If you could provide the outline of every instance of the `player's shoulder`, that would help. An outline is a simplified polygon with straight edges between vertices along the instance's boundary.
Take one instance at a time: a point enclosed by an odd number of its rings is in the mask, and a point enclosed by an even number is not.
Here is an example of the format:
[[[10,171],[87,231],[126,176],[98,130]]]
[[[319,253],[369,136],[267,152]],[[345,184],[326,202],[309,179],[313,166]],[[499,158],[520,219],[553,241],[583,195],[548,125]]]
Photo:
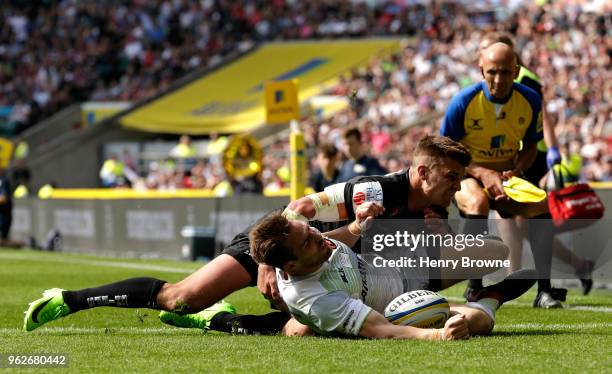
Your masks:
[[[277,284],[284,301],[289,305],[304,311],[304,310],[308,310],[310,304],[317,298],[327,293],[327,290],[323,287],[319,281],[319,276],[299,276],[293,277],[289,276],[282,270],[276,269]]]
[[[477,82],[460,90],[455,96],[453,100],[467,101],[471,101],[477,94],[483,91],[483,82]]]
[[[360,184],[371,182],[388,183],[401,183],[406,181],[406,177],[407,173],[406,170],[401,170],[396,172],[390,173],[383,175],[379,175],[361,176],[353,178],[346,183],[348,183],[354,186]]]
[[[483,82],[479,82],[471,85],[460,90],[451,100],[448,106],[447,112],[459,110],[465,110],[469,104],[479,93],[483,91]]]
[[[526,86],[534,90],[538,95],[541,98],[543,94],[542,92],[543,90],[542,85],[538,76],[523,66],[521,66],[518,77],[515,81],[516,82]]]
[[[536,106],[539,108],[541,105],[541,99],[538,93],[533,89],[523,84],[514,82],[513,85],[513,89],[525,98],[532,106]]]
[[[524,66],[520,66],[520,68],[518,76],[516,80],[517,82],[522,83],[525,78],[529,78],[529,80],[530,80],[537,83],[537,84],[541,85],[541,83],[540,79],[537,74],[536,74]]]
[[[385,195],[393,196],[397,194],[397,192],[409,188],[409,184],[406,171],[401,171],[384,175],[356,177],[346,183],[351,187],[349,191],[352,199],[355,205],[355,210],[357,205],[367,201],[381,202],[382,204]]]

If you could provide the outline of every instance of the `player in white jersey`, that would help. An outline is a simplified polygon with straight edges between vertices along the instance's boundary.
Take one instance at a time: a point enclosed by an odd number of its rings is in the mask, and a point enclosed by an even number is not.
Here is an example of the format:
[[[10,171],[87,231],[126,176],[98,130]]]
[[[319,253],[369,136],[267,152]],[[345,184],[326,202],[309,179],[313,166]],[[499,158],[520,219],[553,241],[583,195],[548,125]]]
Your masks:
[[[330,257],[318,270],[310,274],[301,276],[292,276],[277,268],[277,279],[281,295],[287,304],[292,315],[301,323],[312,327],[316,332],[323,334],[329,331],[337,331],[347,334],[357,335],[359,327],[371,309],[381,312],[392,299],[408,290],[407,281],[396,268],[387,269],[374,267],[372,263],[362,258],[354,252],[344,243],[330,239],[324,238],[326,247],[332,248]],[[336,326],[339,321],[344,321],[343,326]],[[316,317],[316,321],[312,321],[312,317]]]
[[[362,222],[380,214],[384,209],[375,203],[367,202],[357,209],[355,221],[348,226],[351,236],[342,239],[345,243],[323,237],[319,231],[302,222],[289,220],[278,213],[269,215],[253,228],[250,233],[251,253],[258,262],[276,267],[279,290],[291,313],[299,322],[308,326],[314,331],[321,334],[337,334],[377,338],[407,338],[429,340],[443,340],[464,339],[472,335],[488,335],[494,326],[495,310],[503,303],[519,296],[534,284],[533,280],[523,279],[527,275],[507,279],[495,285],[485,288],[476,302],[451,307],[452,316],[442,329],[423,329],[407,326],[392,325],[381,314],[391,300],[403,293],[420,287],[415,281],[396,269],[381,270],[371,265],[370,261],[353,252],[349,246],[354,244],[359,236]]]
[[[419,220],[429,226],[428,221],[438,221],[440,226],[447,228],[445,220],[448,216],[446,208],[450,205],[452,197],[460,188],[461,182],[465,175],[465,167],[470,164],[471,157],[468,149],[449,138],[438,136],[427,136],[419,141],[412,156],[412,165],[409,169],[383,176],[369,176],[356,178],[348,182],[332,185],[322,192],[306,196],[291,202],[283,214],[291,220],[333,222],[355,219],[355,213],[358,207],[367,202],[375,202],[381,204],[385,209],[379,218],[395,220],[410,220],[408,229],[414,229],[413,224]],[[447,268],[428,268],[420,268],[429,272],[428,283],[421,288],[436,291],[447,288],[458,282],[459,278],[464,278],[464,274],[457,274]],[[275,274],[273,268],[260,264],[258,274],[258,288],[268,297],[278,302],[282,302],[278,294]],[[485,247],[474,247],[462,254],[475,259],[505,259],[507,255],[507,246],[492,245]],[[452,250],[446,252],[447,257],[457,255],[458,251]],[[488,269],[481,277],[498,269]],[[362,247],[357,245],[352,248],[358,251]]]

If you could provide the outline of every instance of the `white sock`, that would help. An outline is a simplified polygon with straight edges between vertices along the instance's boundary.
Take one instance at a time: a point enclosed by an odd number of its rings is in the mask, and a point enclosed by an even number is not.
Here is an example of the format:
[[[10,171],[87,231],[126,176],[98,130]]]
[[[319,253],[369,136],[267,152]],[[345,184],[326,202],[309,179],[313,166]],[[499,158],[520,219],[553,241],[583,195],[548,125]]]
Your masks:
[[[474,308],[482,310],[484,312],[495,322],[495,312],[499,305],[499,303],[496,299],[490,298],[484,298],[474,302],[469,302],[465,304],[465,306]]]

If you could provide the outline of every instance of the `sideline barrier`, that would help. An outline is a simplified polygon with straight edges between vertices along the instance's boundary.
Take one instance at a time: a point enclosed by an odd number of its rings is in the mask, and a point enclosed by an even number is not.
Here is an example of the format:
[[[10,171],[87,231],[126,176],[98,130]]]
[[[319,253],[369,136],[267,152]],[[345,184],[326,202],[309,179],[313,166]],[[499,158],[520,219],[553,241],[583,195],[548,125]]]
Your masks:
[[[229,242],[234,236],[268,211],[286,205],[289,201],[288,197],[266,197],[259,195],[242,195],[229,198],[166,198],[159,196],[152,198],[115,198],[79,199],[75,198],[27,199],[15,199],[11,235],[14,239],[25,240],[32,236],[41,245],[53,230],[59,231],[62,238],[62,250],[68,252],[80,252],[129,257],[157,257],[178,259],[183,257],[181,249],[186,240],[181,236],[181,229],[186,226],[202,226],[214,228],[216,233],[217,247]]]
[[[115,200],[138,199],[154,199],[209,198],[224,197],[222,196],[216,196],[214,190],[204,189],[181,189],[170,191],[142,190],[144,191],[128,189],[54,189],[50,190],[49,199],[84,200]],[[290,188],[283,188],[278,190],[268,189],[264,190],[263,197],[289,197],[290,193]],[[309,194],[314,192],[313,188],[307,187],[304,193]]]
[[[66,252],[80,252],[129,257],[140,257],[185,258],[182,249],[186,239],[180,235],[184,226],[201,226],[213,228],[216,232],[217,250],[230,241],[234,236],[267,212],[285,205],[289,202],[288,196],[267,197],[260,195],[240,195],[229,198],[216,198],[187,196],[168,198],[159,193],[155,198],[107,198],[79,199],[74,196],[70,198],[34,199],[18,199],[14,200],[13,224],[11,234],[14,239],[25,240],[32,236],[40,243],[44,243],[51,230],[58,230],[62,237],[62,250]],[[599,224],[580,231],[580,237],[604,239],[610,237],[609,228]],[[607,210],[604,218],[612,219],[612,189],[596,189]],[[450,217],[457,218],[457,211],[452,207]],[[190,191],[205,196],[209,191]],[[612,261],[605,266],[612,267]]]

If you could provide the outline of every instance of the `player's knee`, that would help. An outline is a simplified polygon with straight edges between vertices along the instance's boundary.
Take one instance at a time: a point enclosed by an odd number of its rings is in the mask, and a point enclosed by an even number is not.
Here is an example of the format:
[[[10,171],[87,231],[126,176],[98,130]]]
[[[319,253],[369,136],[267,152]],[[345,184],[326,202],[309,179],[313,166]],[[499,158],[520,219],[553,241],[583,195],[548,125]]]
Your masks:
[[[490,335],[492,331],[494,326],[494,322],[492,318],[487,314],[483,311],[476,309],[471,310],[467,319],[468,323],[468,328],[471,336],[485,336]]]
[[[282,334],[286,336],[311,336],[315,333],[307,326],[300,323],[293,318],[291,318],[285,325],[282,330]]]
[[[470,333],[470,335],[475,336],[486,336],[490,335],[493,329],[494,325],[493,321],[489,318],[487,319],[489,320],[483,320],[475,322],[474,325],[469,327]]]
[[[159,306],[165,310],[179,312],[177,313],[196,312],[199,310],[194,310],[194,306],[192,302],[193,297],[188,290],[187,290],[179,284],[166,283],[162,287],[158,295],[156,300]]]
[[[457,203],[459,208],[464,214],[477,215],[487,215],[490,209],[490,208],[487,196],[483,193],[475,193],[463,190],[455,195]]]
[[[487,248],[487,253],[491,259],[496,260],[502,260],[507,259],[510,252],[509,248],[506,244],[499,240],[495,239],[485,239],[485,245]]]

